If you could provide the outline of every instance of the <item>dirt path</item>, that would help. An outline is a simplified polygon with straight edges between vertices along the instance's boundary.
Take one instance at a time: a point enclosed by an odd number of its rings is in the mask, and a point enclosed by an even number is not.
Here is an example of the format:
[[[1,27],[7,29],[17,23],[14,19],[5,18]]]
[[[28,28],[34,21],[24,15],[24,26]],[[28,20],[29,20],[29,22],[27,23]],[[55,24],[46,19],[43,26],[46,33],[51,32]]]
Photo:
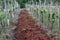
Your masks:
[[[16,40],[55,40],[55,37],[53,36],[48,36],[45,32],[42,27],[37,25],[37,24],[31,16],[30,17],[27,10],[22,10],[20,13],[17,25],[17,28],[15,30],[15,36]]]

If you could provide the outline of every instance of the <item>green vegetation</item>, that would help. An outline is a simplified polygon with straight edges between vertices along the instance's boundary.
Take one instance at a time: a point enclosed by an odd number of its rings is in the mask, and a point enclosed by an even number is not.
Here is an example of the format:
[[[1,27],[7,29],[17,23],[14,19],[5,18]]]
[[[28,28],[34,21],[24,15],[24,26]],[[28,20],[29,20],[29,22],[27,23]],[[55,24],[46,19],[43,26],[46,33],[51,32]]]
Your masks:
[[[33,1],[31,0],[15,0],[20,4],[21,8],[24,8],[26,3],[29,1]],[[56,2],[60,2],[60,0],[52,0],[55,5]],[[47,4],[50,3],[51,0],[47,0],[46,4],[47,2]],[[40,1],[38,0],[33,0],[35,2],[33,3],[38,2]],[[43,4],[43,2],[46,0],[41,0]]]
[[[43,24],[47,24],[45,25],[49,24],[51,28],[52,26],[53,30],[54,31],[58,31],[58,16],[57,18],[58,14],[58,11],[56,7],[50,8],[51,12],[49,12],[48,8],[38,7],[34,7],[33,10],[35,10],[34,13],[32,11],[31,14],[34,18],[35,17],[35,18],[38,22],[42,22],[40,21],[43,20]],[[35,14],[39,14],[37,16],[39,17],[36,18],[36,15]],[[41,13],[36,13],[39,11]],[[40,14],[41,14],[40,18],[39,15]],[[50,18],[49,16],[50,13]],[[38,9],[38,10],[37,11],[37,9]],[[53,16],[53,14],[54,14],[54,15]],[[34,15],[35,15],[35,16],[34,16]]]
[[[19,4],[21,8],[24,8],[26,3],[29,1],[33,1],[31,0],[16,0]],[[60,0],[52,0],[55,5],[56,2],[60,2]],[[47,2],[47,4],[50,3],[51,0],[47,0],[46,4]],[[2,1],[3,1],[5,0],[0,0],[0,5],[2,5]],[[33,3],[38,2],[40,1],[38,0],[33,0],[35,2]],[[8,2],[11,3],[11,0],[6,0],[6,2],[10,1]],[[43,4],[43,2],[46,0],[41,0]],[[12,4],[13,2],[15,0],[12,0]]]
[[[40,23],[46,24],[46,25],[49,24],[51,28],[52,27],[53,28],[53,31],[58,31],[58,11],[56,7],[50,8],[50,10],[49,10],[49,8],[39,7],[38,6],[34,6],[34,7],[33,6],[29,6],[31,9],[30,11],[32,12],[30,14]],[[16,22],[16,20],[17,18],[15,17],[15,18],[11,18],[11,14],[13,10],[13,6],[14,6],[14,10],[19,7],[21,7],[21,8],[25,8],[25,5],[27,2],[32,2],[32,0],[16,0],[19,3],[19,6],[17,6],[17,4],[15,4],[15,0],[0,0],[0,8],[1,10],[0,10],[0,21],[1,23],[0,23],[0,34],[1,36],[0,36],[0,40],[4,39],[2,37],[3,37],[2,35],[5,35],[1,33],[2,32],[2,30],[9,31],[8,29],[3,29],[3,27],[5,27],[8,24],[8,21],[6,20],[10,19],[13,20],[13,22]],[[60,2],[60,0],[52,0],[53,4],[55,4],[56,2]],[[6,12],[4,12],[4,9],[5,9],[5,3],[10,5],[6,5],[7,8],[6,8]],[[35,4],[36,2],[39,2],[39,0],[33,0]],[[46,4],[50,3],[50,0],[47,0]],[[45,0],[41,0],[42,1],[42,4]],[[41,22],[42,20],[43,22]],[[6,2],[3,2],[6,1]],[[11,12],[11,13],[8,12]],[[50,11],[50,10],[52,10]],[[40,15],[42,15],[40,16]],[[9,3],[8,2],[9,2]],[[53,27],[52,26],[53,26]]]

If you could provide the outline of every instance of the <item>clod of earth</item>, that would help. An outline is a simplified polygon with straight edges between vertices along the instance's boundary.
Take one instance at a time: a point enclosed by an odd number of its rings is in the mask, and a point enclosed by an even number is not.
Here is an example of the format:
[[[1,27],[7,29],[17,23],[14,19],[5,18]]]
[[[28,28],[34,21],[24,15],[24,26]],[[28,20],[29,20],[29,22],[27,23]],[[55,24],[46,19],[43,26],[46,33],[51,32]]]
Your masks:
[[[47,35],[41,26],[37,25],[37,24],[34,19],[30,16],[29,15],[27,10],[22,10],[20,13],[17,25],[17,28],[16,26],[14,37],[15,35],[16,40],[54,40],[56,39],[52,37],[52,38]]]

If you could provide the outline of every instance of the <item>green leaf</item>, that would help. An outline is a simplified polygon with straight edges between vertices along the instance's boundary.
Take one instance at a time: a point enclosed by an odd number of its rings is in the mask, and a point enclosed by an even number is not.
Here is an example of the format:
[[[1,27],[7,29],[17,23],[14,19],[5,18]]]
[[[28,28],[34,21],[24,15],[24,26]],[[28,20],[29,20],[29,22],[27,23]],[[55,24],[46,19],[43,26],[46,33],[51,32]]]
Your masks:
[[[2,21],[3,25],[6,25],[7,23],[7,19],[5,17]]]

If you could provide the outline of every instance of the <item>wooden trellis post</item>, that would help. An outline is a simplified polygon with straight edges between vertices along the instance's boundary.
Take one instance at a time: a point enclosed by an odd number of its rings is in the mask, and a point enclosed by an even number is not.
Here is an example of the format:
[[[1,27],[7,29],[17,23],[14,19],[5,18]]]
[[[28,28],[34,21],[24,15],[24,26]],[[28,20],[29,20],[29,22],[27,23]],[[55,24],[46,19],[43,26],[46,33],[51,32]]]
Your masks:
[[[48,26],[47,27],[49,31],[50,29],[50,7],[48,7],[48,13],[49,11],[48,16]]]
[[[54,18],[55,14],[53,12],[52,15],[52,20],[51,31],[52,33],[54,25],[55,17]]]

